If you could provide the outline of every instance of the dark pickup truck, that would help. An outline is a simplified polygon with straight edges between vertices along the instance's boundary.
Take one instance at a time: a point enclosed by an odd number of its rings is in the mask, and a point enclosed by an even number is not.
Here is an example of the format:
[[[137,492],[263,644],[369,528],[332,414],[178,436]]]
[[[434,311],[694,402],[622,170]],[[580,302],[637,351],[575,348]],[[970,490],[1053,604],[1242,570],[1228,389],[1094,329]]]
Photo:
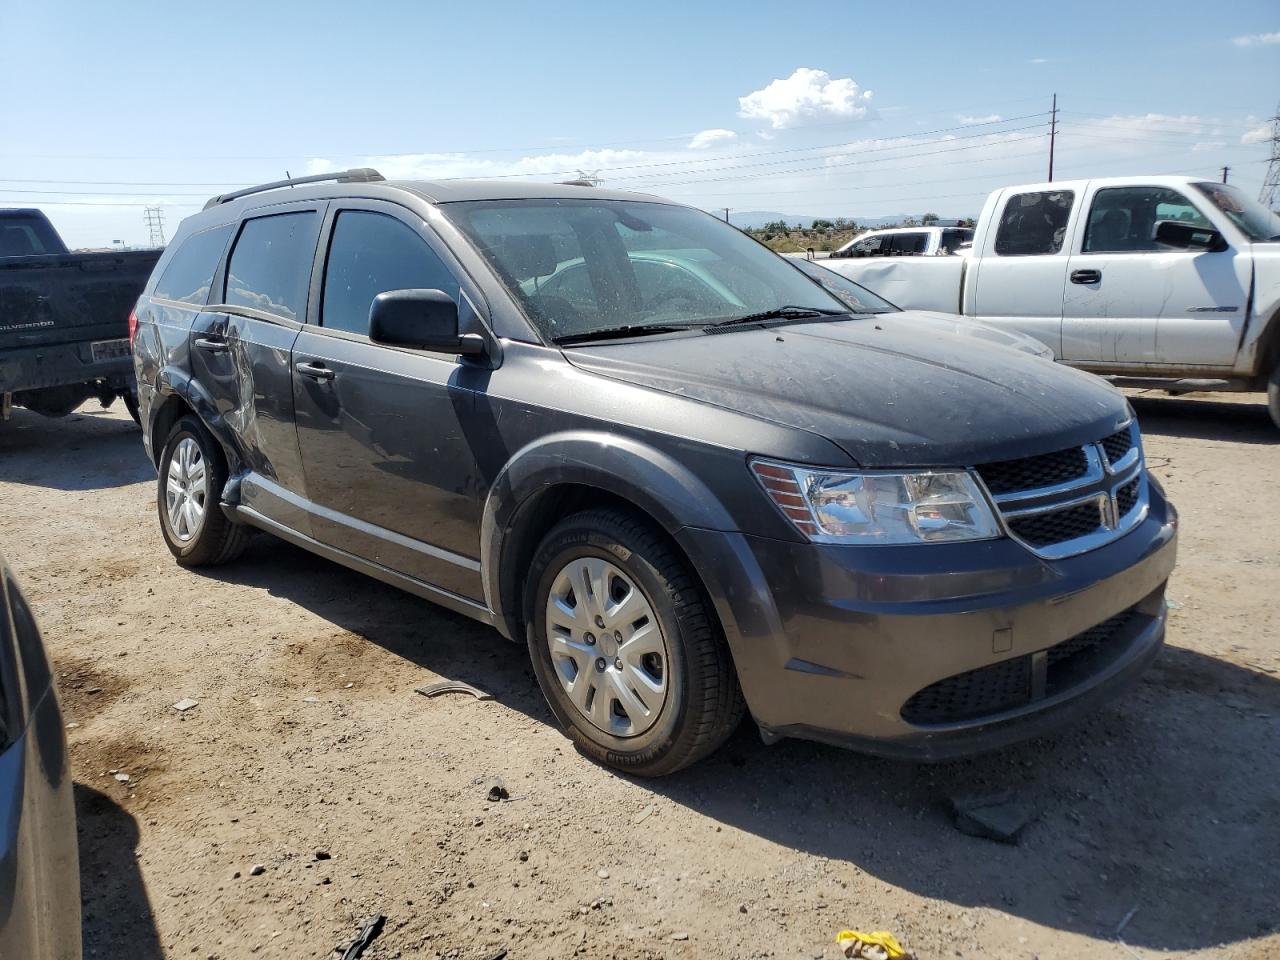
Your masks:
[[[136,419],[136,390],[129,344],[128,317],[162,251],[70,253],[42,211],[31,209],[0,209],[0,419],[7,418],[10,405],[22,406],[50,417],[65,416],[86,400],[96,397],[106,406],[121,396]]]

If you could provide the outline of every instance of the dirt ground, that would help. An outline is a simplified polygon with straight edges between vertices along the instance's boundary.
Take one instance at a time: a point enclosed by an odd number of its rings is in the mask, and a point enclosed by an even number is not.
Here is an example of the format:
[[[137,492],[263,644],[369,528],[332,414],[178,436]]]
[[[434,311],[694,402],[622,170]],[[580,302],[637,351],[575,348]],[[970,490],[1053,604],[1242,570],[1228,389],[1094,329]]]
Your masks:
[[[1280,957],[1280,437],[1256,397],[1135,398],[1151,464],[1180,507],[1183,523],[1167,650],[1129,698],[1061,734],[971,761],[932,767],[889,762],[798,741],[765,748],[748,723],[714,758],[664,781],[632,781],[577,755],[552,722],[521,650],[482,626],[263,536],[238,563],[213,571],[183,571],[168,556],[155,521],[153,472],[125,412],[92,410],[55,422],[20,411],[0,429],[0,543],[36,610],[60,680],[78,800],[86,957],[108,958],[329,957],[377,913],[388,921],[364,957],[549,958],[836,958],[839,929],[891,930],[921,958]],[[1015,847],[962,835],[952,825],[946,798],[960,789],[1009,787],[1038,814]],[[416,695],[413,687],[441,678],[462,679],[492,692],[493,701]],[[491,805],[481,780],[501,775],[513,800]],[[199,705],[182,714],[172,704],[187,697]]]

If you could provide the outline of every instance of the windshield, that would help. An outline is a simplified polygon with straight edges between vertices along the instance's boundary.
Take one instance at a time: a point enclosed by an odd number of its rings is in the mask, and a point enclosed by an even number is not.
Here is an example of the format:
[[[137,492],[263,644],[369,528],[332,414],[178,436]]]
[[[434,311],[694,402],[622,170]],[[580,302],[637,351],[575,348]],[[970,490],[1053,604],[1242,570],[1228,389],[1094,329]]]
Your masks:
[[[833,270],[812,261],[796,259],[792,261],[799,269],[844,303],[853,312],[861,314],[874,314],[897,312],[899,308]]]
[[[845,313],[847,308],[776,255],[731,226],[695,209],[659,203],[585,199],[561,200],[458,201],[444,206],[449,216],[478,247],[545,339],[554,340],[621,328],[696,326],[788,307]]]
[[[1253,241],[1271,241],[1280,240],[1280,217],[1232,185],[1202,182],[1194,185],[1207,198]]]

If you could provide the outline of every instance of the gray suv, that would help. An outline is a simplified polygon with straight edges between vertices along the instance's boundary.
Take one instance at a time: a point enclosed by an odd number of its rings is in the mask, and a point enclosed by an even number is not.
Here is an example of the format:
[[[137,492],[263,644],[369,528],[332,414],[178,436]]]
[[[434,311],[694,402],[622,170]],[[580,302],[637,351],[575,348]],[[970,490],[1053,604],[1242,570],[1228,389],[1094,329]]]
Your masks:
[[[940,758],[986,749],[1039,732],[1119,691],[1155,657],[1164,635],[1164,585],[1175,563],[1176,515],[1145,467],[1137,424],[1123,396],[1093,376],[943,329],[874,297],[840,301],[795,266],[709,214],[655,198],[571,185],[387,182],[371,169],[261,186],[216,198],[181,225],[137,305],[132,331],[145,443],[158,469],[158,515],[167,546],[184,566],[231,561],[258,529],[489,624],[527,649],[547,702],[576,744],[601,761],[637,774],[668,774],[714,751],[749,709],[765,740],[803,736],[897,757]]]

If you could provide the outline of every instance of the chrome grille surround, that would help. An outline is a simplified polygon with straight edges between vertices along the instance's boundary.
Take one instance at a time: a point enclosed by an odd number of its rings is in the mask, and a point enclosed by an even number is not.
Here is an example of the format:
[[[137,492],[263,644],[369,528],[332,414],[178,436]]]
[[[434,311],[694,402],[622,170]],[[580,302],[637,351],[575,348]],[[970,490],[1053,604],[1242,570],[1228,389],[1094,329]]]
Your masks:
[[[1082,475],[1068,481],[1045,486],[993,493],[983,478],[983,466],[976,467],[973,472],[994,504],[1006,533],[1042,558],[1054,560],[1082,554],[1118,539],[1144,520],[1149,508],[1149,486],[1137,422],[1131,419],[1110,435],[1080,447],[1087,465]],[[1096,504],[1100,521],[1093,530],[1053,542],[1035,542],[1018,535],[1018,528],[1053,529],[1054,514],[1070,514],[1078,521],[1081,506]],[[1062,530],[1079,531],[1079,522],[1060,524]],[[1130,442],[1126,450],[1119,435],[1128,430]],[[1044,524],[1026,523],[1039,518],[1046,520]],[[1113,462],[1108,455],[1108,451],[1119,456]],[[1136,496],[1132,486],[1136,482]]]

